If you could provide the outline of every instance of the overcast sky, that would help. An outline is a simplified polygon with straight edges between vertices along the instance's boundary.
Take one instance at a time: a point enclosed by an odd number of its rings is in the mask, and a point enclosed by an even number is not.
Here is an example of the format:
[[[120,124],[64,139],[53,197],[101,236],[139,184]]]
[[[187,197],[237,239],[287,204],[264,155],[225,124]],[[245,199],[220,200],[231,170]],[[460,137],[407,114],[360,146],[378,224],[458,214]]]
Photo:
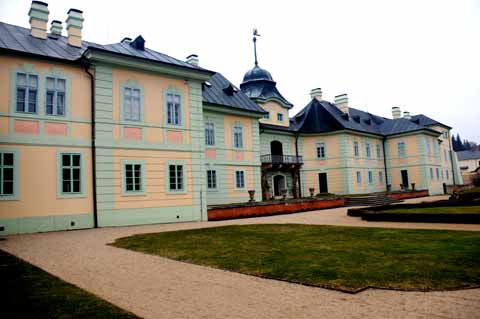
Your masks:
[[[84,11],[83,39],[104,44],[116,42],[127,36],[133,38],[140,34],[144,37],[149,48],[183,59],[191,53],[199,54],[201,66],[222,73],[236,85],[240,84],[245,72],[253,66],[252,28],[256,27],[261,35],[258,41],[259,66],[270,71],[281,93],[296,106],[290,112],[291,117],[309,102],[309,93],[312,88],[322,87],[325,100],[332,100],[335,95],[348,93],[350,106],[390,118],[392,105],[415,114],[422,113],[452,127],[466,138],[480,143],[480,0],[429,1],[425,0],[372,1],[368,0],[294,1],[224,1],[197,0],[189,1],[150,1],[48,0],[51,19],[65,21],[68,8],[76,8]],[[0,21],[28,27],[29,0],[0,0]]]

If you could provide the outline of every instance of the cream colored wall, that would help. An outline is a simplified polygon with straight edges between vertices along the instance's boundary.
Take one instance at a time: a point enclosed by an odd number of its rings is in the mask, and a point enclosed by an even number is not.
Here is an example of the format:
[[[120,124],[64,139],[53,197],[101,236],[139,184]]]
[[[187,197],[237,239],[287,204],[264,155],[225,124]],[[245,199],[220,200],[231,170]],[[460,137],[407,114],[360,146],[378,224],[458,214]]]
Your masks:
[[[254,161],[252,144],[253,140],[252,135],[252,123],[251,118],[244,117],[240,116],[228,115],[224,115],[224,134],[225,156],[225,160],[241,160]],[[233,146],[233,126],[237,123],[241,124],[243,128],[243,148],[239,149],[235,149]]]
[[[255,189],[254,180],[253,181],[254,175],[254,169],[258,169],[257,168],[245,166],[246,167],[234,167],[230,166],[226,168],[227,175],[226,173],[226,185],[228,193],[228,197],[232,199],[231,203],[247,201],[248,197],[248,193],[247,191],[251,189]],[[243,170],[245,175],[244,174],[245,180],[245,187],[241,189],[235,189],[235,170]]]
[[[327,173],[328,193],[340,194],[344,194],[343,169],[323,169],[319,168],[314,170],[304,170],[303,175],[303,179],[305,179],[301,182],[305,185],[305,189],[303,189],[303,196],[308,196],[309,192],[309,188],[314,187],[316,195],[320,190],[318,173]]]
[[[459,166],[462,167],[468,167],[467,169],[463,170],[462,169],[462,173],[468,173],[472,171],[473,171],[479,167],[480,167],[480,158],[478,159],[465,160],[459,161]]]
[[[93,209],[92,190],[91,151],[85,148],[68,147],[28,146],[15,144],[9,145],[2,144],[0,150],[14,150],[17,152],[18,174],[18,196],[17,200],[4,200],[0,201],[0,219],[11,218],[49,216],[54,216],[76,214],[92,213]],[[82,181],[85,185],[85,196],[80,198],[62,198],[57,196],[57,183],[59,179],[57,168],[57,151],[78,151],[82,152],[84,161],[84,178]]]
[[[117,123],[113,129],[115,139],[122,139],[122,130],[129,125],[142,127],[144,140],[149,143],[167,143],[163,128],[165,128],[165,111],[164,94],[167,89],[173,89],[182,93],[182,125],[177,127],[171,127],[166,130],[181,131],[183,139],[182,144],[190,144],[190,132],[188,129],[190,126],[190,113],[188,85],[187,81],[162,75],[139,71],[119,68],[114,68],[112,71],[112,94],[113,106],[112,114],[113,120]],[[122,99],[121,85],[126,83],[131,80],[143,88],[143,121],[137,122],[131,121],[127,124],[120,124],[119,122],[123,121],[121,113],[121,97]]]
[[[191,154],[186,152],[162,151],[156,151],[121,149],[115,149],[113,153],[114,185],[114,209],[125,209],[140,208],[185,206],[192,205],[193,201],[192,190],[192,183]],[[123,180],[121,164],[123,160],[135,160],[144,161],[144,181],[145,193],[137,196],[127,195],[122,195],[122,180]],[[184,162],[185,166],[186,172],[184,185],[186,192],[178,193],[171,193],[167,192],[167,182],[168,176],[167,163],[170,161]]]
[[[289,126],[289,122],[288,109],[283,107],[279,103],[271,101],[259,105],[271,114],[269,119],[260,118],[260,122],[262,123],[283,126]],[[283,114],[283,121],[281,122],[277,121],[277,114],[279,113]]]

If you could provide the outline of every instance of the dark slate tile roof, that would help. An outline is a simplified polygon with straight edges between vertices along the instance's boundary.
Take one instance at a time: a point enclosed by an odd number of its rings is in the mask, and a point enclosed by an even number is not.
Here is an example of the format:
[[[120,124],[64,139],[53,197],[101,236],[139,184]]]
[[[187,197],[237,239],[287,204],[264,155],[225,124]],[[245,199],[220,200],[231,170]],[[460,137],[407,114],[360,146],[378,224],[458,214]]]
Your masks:
[[[260,123],[260,129],[271,129],[271,130],[287,132],[294,133],[296,132],[295,127],[294,127],[292,122],[290,122],[289,126],[284,126],[274,125],[270,124]]]
[[[465,160],[476,159],[480,159],[480,150],[475,151],[469,150],[465,150],[467,151],[462,151],[456,152],[459,161],[460,160]]]
[[[202,91],[203,98],[203,102],[211,104],[225,106],[241,110],[254,112],[263,114],[267,112],[255,103],[241,91],[237,88],[220,73],[216,73],[208,80],[210,86],[204,83]],[[224,89],[230,86],[234,90],[232,95],[227,94]]]
[[[291,103],[282,96],[276,87],[276,83],[272,81],[260,80],[255,80],[253,81],[249,81],[241,83],[240,86],[241,90],[249,97],[254,100],[263,100],[276,99],[282,103],[285,107],[290,108],[294,105]]]
[[[412,116],[412,120],[420,122],[419,123],[419,125],[426,126],[435,125],[439,125],[451,128],[450,126],[443,124],[426,116],[422,114],[420,114]]]
[[[83,47],[79,48],[68,45],[67,38],[63,36],[56,38],[47,37],[45,40],[36,38],[30,35],[30,29],[1,22],[0,23],[0,49],[4,49],[56,59],[70,61],[75,61],[81,58],[83,54],[87,49],[96,50],[100,50],[113,53],[171,65],[194,70],[207,72],[213,74],[212,72],[202,68],[174,58],[162,53],[147,48],[143,51],[134,49],[127,43],[119,43],[104,45],[86,41],[81,42]]]
[[[327,101],[312,99],[313,100],[290,120],[296,132],[303,133],[321,133],[347,129],[360,132],[385,136],[416,131],[425,129],[440,134],[424,125],[417,124],[415,120],[403,118],[397,119],[390,119],[382,117],[350,107],[348,117],[333,104]]]

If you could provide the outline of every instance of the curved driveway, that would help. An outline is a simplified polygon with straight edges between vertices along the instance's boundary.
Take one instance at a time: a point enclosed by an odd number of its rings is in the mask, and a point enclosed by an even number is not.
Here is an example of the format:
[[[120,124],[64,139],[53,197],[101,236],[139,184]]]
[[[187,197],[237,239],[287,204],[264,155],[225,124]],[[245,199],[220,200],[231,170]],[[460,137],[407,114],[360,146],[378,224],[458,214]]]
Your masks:
[[[287,215],[219,222],[207,222],[108,228],[11,236],[0,242],[0,248],[16,255],[67,281],[96,294],[113,303],[146,318],[480,318],[480,289],[444,292],[406,292],[371,289],[354,295],[320,288],[314,288],[193,265],[113,247],[106,245],[119,237],[140,233],[166,231],[233,224],[268,223],[299,223],[385,227],[440,228],[474,230],[480,231],[480,225],[409,224],[393,223],[367,223],[357,218],[347,217],[345,208],[327,210]]]

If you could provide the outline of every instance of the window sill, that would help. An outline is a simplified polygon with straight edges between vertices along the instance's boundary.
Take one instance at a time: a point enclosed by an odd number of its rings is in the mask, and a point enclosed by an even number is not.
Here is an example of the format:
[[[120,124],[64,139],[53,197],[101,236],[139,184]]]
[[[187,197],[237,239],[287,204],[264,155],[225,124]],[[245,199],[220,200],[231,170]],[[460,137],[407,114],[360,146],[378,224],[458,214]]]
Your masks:
[[[82,198],[86,198],[87,196],[88,195],[81,193],[83,194],[65,194],[61,193],[63,194],[57,194],[57,199],[65,199]]]
[[[17,201],[19,200],[18,196],[14,194],[15,195],[0,195],[0,201]]]
[[[169,195],[182,195],[187,194],[187,191],[185,190],[181,190],[177,191],[173,190],[167,190],[166,194]]]
[[[121,196],[126,197],[133,197],[142,196],[146,196],[145,192],[143,191],[141,192],[122,192]]]

